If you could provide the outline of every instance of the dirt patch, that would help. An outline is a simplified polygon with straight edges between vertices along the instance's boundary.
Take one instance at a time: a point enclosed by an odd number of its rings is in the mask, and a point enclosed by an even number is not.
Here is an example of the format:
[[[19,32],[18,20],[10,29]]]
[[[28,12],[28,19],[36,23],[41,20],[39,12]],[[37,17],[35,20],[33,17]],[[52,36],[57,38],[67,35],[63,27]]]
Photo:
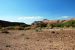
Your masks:
[[[26,30],[28,31],[22,30],[8,30],[10,31],[8,32],[12,34],[7,34],[8,35],[1,33],[0,34],[0,50],[75,50],[75,30],[57,30],[59,31],[51,30],[46,30],[39,32],[37,32],[33,30]]]

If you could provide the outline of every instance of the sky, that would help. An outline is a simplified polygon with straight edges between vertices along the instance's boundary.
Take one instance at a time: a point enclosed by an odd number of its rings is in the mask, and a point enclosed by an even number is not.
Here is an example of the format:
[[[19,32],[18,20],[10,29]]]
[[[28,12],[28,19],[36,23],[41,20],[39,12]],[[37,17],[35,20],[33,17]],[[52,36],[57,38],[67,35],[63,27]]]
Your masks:
[[[65,19],[74,18],[75,16],[75,0],[0,0],[0,20],[4,20],[14,22],[23,22],[29,24],[33,23],[32,22],[41,20],[46,19],[52,20]]]

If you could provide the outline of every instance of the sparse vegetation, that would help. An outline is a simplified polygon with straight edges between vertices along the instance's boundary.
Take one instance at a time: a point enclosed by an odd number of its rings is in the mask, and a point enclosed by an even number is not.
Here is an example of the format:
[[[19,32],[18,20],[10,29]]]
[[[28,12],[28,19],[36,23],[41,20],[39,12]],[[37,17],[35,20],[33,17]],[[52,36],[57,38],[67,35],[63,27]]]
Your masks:
[[[15,29],[18,30],[24,30],[24,27],[18,26],[16,26]]]
[[[43,30],[41,29],[43,28],[39,27],[34,30],[37,32],[41,32]]]
[[[50,32],[53,33],[55,33],[55,31]]]
[[[74,44],[75,40],[74,42],[75,35],[74,37],[75,33],[75,30],[69,30],[67,29],[66,31],[66,28],[73,28],[75,23],[75,21],[67,22],[59,23],[59,20],[58,23],[53,24],[55,23],[49,24],[51,23],[46,24],[41,22],[42,23],[38,22],[40,23],[36,22],[35,21],[36,25],[34,24],[30,26],[25,27],[23,26],[13,26],[5,27],[1,27],[1,28],[0,32],[1,30],[0,39],[1,37],[0,42],[1,45],[0,46],[2,49],[5,48],[4,50],[8,50],[10,48],[12,50],[13,50],[14,47],[15,49],[16,50],[18,49],[23,50],[28,49],[35,50],[36,49],[41,50],[42,47],[42,50],[44,49],[47,50],[45,49],[51,50],[49,49],[54,50],[61,50],[61,46],[62,48],[62,50],[64,50],[65,47],[66,49],[70,47],[70,46],[73,47],[68,50],[72,50],[72,48],[75,48],[75,46],[73,46],[75,43]],[[12,45],[6,45],[8,44],[12,44],[13,47],[10,46]],[[12,34],[9,34],[10,33]]]
[[[24,30],[28,30],[32,28],[30,27],[25,27]]]
[[[31,39],[28,37],[26,37],[26,39]]]
[[[39,49],[40,50],[40,48],[37,47],[42,47],[43,50],[45,48],[45,49],[50,49],[50,48],[53,50],[54,48],[57,48],[57,49],[62,50],[60,49],[61,47],[60,46],[62,46],[62,49],[64,49],[64,48],[69,48],[69,46],[72,46],[72,48],[69,49],[75,48],[73,46],[75,41],[74,41],[74,37],[75,37],[74,34],[75,34],[75,30],[64,30],[62,31],[62,30],[58,30],[56,31],[52,29],[52,30],[46,30],[41,32],[41,31],[40,32],[32,31],[32,30],[27,30],[28,31],[16,30],[14,31],[14,30],[9,30],[11,34],[12,33],[12,34],[9,35],[5,35],[5,34],[0,34],[0,37],[1,39],[0,39],[0,43],[1,43],[0,47],[3,47],[2,49],[4,48],[7,49],[7,48],[13,49],[15,47],[16,50],[17,50],[17,48],[19,49],[23,49],[24,50],[25,49],[25,46],[26,46],[26,48],[28,48],[28,49],[34,49],[35,48],[35,49]],[[16,48],[15,46],[17,46]],[[33,48],[32,46],[34,46]],[[65,43],[65,44],[62,44]],[[45,46],[48,46],[48,47]],[[62,42],[64,42],[62,43]],[[3,44],[3,43],[5,43]],[[53,45],[51,46],[51,45]],[[21,47],[23,47],[21,48]],[[64,33],[64,34],[63,34]],[[12,44],[12,45],[11,45]],[[27,45],[27,46],[26,45]],[[63,46],[62,45],[63,45]],[[5,47],[4,47],[5,46]],[[13,46],[14,46],[14,47]],[[56,46],[57,46],[57,47]],[[20,47],[20,48],[19,48]],[[30,48],[31,47],[31,48]],[[49,48],[48,48],[49,47]]]
[[[12,47],[10,45],[6,45],[6,47]]]
[[[1,30],[1,33],[9,34],[9,31],[7,30]]]
[[[72,27],[70,28],[75,27],[75,20],[71,20],[66,22],[61,22],[60,24],[58,19],[57,23],[53,24],[48,23],[46,24],[41,21],[36,21],[32,24],[37,25],[37,27],[39,27],[44,28],[42,27],[50,28],[53,29],[51,28],[57,27],[61,28],[68,27],[66,28]]]

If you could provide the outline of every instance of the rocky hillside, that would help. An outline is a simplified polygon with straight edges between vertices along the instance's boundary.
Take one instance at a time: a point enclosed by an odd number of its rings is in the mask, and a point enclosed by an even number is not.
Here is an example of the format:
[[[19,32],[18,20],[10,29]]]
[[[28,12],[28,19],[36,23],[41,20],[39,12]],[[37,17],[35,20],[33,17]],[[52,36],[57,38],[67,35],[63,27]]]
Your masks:
[[[43,25],[46,26],[49,24],[50,26],[57,27],[62,27],[66,26],[67,27],[71,27],[69,26],[75,27],[75,18],[67,20],[49,20],[45,19],[42,21],[37,21],[32,24],[33,26],[33,24],[36,25],[42,25],[43,27]],[[42,23],[43,24],[41,24],[41,23]]]
[[[12,22],[0,20],[0,27],[4,27],[13,26],[24,26],[25,27],[30,26],[24,23],[16,22]]]

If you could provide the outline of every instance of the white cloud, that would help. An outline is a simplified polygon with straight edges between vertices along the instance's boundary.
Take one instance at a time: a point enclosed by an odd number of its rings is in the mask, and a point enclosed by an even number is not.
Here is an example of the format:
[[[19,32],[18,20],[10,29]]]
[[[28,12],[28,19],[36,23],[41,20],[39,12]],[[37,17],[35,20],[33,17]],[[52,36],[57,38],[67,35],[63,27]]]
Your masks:
[[[8,16],[4,17],[6,16],[2,16],[1,15],[0,20],[3,20],[15,22],[23,22],[29,24],[33,23],[35,21],[39,21],[47,18],[44,18],[46,17],[40,16]],[[69,19],[74,17],[71,16],[62,16],[53,18],[52,17],[53,21],[55,19]],[[48,18],[49,19],[51,20],[51,18]]]
[[[18,18],[19,20],[23,19],[21,20],[30,19],[31,21],[31,19],[35,20],[34,19],[38,20],[36,19],[43,19],[43,17],[41,16],[22,16]]]
[[[2,20],[14,22],[23,22],[29,24],[30,24],[35,21],[39,21],[44,19],[44,17],[40,16],[5,16],[7,17],[3,16],[0,16],[0,20]]]
[[[28,24],[30,24],[35,21],[39,21],[44,19],[44,17],[40,16],[22,16],[17,18],[18,21],[22,21]]]
[[[63,16],[60,18],[69,18],[71,16]]]
[[[58,19],[69,19],[73,17],[71,16],[60,16],[62,17],[58,17]]]

